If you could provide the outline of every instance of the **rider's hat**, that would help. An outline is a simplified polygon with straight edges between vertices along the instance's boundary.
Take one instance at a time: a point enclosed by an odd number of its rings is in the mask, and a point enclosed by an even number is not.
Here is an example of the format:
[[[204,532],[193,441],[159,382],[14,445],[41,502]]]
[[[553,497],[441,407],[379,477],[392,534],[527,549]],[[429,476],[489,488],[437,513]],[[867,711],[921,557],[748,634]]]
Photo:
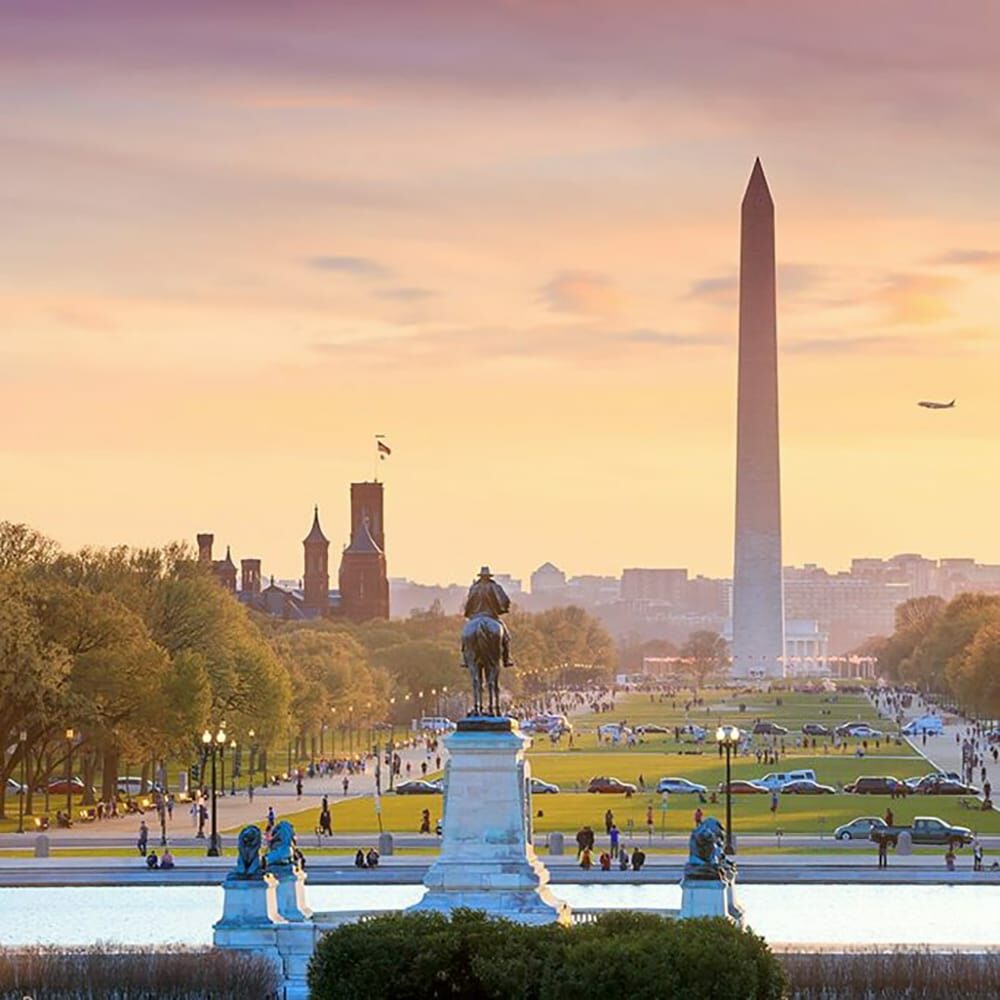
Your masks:
[[[479,578],[491,578],[492,576],[489,566],[482,566],[479,573]]]

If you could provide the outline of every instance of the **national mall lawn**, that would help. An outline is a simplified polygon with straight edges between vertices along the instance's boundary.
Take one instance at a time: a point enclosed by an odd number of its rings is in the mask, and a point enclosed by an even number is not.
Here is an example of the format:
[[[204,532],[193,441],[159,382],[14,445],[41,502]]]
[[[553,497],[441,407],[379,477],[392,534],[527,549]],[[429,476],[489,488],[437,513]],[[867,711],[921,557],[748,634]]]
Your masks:
[[[684,834],[692,828],[693,811],[700,805],[697,795],[673,794],[663,810],[663,797],[652,791],[661,777],[683,777],[704,785],[718,800],[701,805],[703,812],[725,818],[725,796],[717,791],[724,778],[724,761],[718,754],[713,732],[722,721],[751,729],[756,718],[775,722],[789,729],[778,765],[758,764],[753,753],[732,758],[733,779],[762,778],[767,772],[811,768],[820,782],[837,788],[863,775],[890,775],[903,779],[928,773],[935,768],[903,739],[882,739],[878,748],[870,740],[864,758],[854,756],[860,741],[851,740],[836,750],[830,738],[817,737],[816,748],[794,746],[803,722],[818,722],[830,728],[847,721],[863,721],[886,733],[897,728],[877,715],[866,697],[860,694],[742,693],[709,690],[701,693],[705,704],[684,708],[690,693],[680,693],[676,698],[633,694],[619,696],[613,712],[575,716],[573,749],[565,736],[556,746],[545,736],[536,736],[529,755],[533,776],[560,786],[559,794],[535,794],[532,805],[536,833],[561,831],[571,837],[584,824],[603,834],[605,811],[610,808],[624,836],[646,834],[647,806],[654,807],[654,834]],[[776,815],[770,812],[770,795],[733,795],[733,825],[735,834],[790,834],[831,836],[834,828],[859,816],[881,816],[891,807],[897,823],[909,822],[916,815],[936,816],[979,833],[1000,833],[1000,813],[962,807],[957,797],[916,795],[900,798],[840,793],[832,795],[781,795]],[[396,795],[388,792],[382,796],[382,821],[385,831],[413,834],[419,830],[422,809],[430,809],[432,825],[440,818],[443,803],[440,795]],[[372,797],[331,799],[333,828],[338,834],[378,832],[378,824]],[[671,729],[669,735],[651,734],[635,747],[598,743],[597,726],[623,720],[630,727],[652,722]],[[639,785],[641,777],[646,789],[631,796],[586,793],[585,789],[592,776],[610,776]],[[672,730],[690,721],[709,730],[705,743],[676,743]],[[318,809],[310,809],[290,816],[299,831],[312,831],[318,823]],[[756,736],[753,747],[780,746],[780,738]],[[934,738],[929,739],[926,751],[933,758]]]

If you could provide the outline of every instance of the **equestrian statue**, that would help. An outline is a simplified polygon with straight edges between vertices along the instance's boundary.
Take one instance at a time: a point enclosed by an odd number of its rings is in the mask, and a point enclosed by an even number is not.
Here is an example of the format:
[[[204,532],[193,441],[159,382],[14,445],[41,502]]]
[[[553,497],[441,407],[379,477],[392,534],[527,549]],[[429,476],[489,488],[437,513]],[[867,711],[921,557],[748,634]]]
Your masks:
[[[493,577],[488,566],[484,566],[470,588],[464,607],[464,615],[467,620],[462,632],[461,643],[463,665],[468,669],[472,681],[473,697],[472,715],[501,716],[499,682],[501,666],[512,667],[509,631],[500,616],[510,612],[510,600],[503,588]],[[484,705],[484,686],[487,700]]]

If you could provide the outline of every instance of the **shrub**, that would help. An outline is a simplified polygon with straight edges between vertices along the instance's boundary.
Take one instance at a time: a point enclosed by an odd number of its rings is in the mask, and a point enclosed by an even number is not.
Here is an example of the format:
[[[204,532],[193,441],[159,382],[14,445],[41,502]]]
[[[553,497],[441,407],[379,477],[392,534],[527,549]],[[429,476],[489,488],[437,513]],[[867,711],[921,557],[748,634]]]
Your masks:
[[[247,952],[179,948],[152,952],[116,946],[96,946],[83,949],[40,948],[0,950],[0,1000],[21,1000],[25,996],[48,1000],[91,1000],[98,997],[107,1000],[267,1000],[278,995],[280,983],[274,966],[263,957]]]
[[[784,971],[761,938],[718,919],[676,921],[650,914],[611,911],[591,923],[565,928],[555,925],[533,927],[488,918],[480,912],[459,910],[450,919],[438,914],[392,915],[337,928],[318,942],[308,976],[313,1000],[367,1000],[390,996],[399,1000],[440,1000],[451,998],[486,1000],[578,1000],[580,996],[609,995],[648,1000],[658,998],[776,1000],[784,995]]]

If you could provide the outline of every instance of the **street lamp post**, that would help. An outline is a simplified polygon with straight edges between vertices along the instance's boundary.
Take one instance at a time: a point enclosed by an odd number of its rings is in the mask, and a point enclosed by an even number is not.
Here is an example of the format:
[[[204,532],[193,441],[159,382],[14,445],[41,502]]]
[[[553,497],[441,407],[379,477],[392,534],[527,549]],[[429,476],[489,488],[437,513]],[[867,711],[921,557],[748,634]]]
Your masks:
[[[349,741],[349,755],[353,758],[354,750],[354,707],[352,703],[349,707],[350,716],[348,733]]]
[[[67,743],[67,765],[66,778],[67,786],[66,790],[67,800],[66,818],[68,824],[72,822],[72,751],[75,732],[73,728],[67,728],[65,735]]]
[[[255,784],[256,758],[258,748],[255,739],[255,731],[252,727],[247,734],[250,740],[249,757],[248,790],[248,794],[252,799],[254,784]]]
[[[24,833],[25,797],[26,799],[26,768],[27,738],[28,734],[25,730],[21,730],[19,734],[19,738],[21,758],[21,776],[19,798],[19,818],[18,833]]]
[[[731,855],[735,853],[732,831],[732,810],[731,773],[731,755],[733,750],[738,744],[740,737],[740,732],[737,727],[730,725],[722,725],[717,728],[716,738],[720,746],[724,749],[726,764],[726,812],[725,835],[725,853]]]
[[[220,729],[215,737],[214,744],[211,732],[206,729],[202,736],[202,740],[207,752],[211,754],[211,830],[207,855],[211,857],[217,857],[221,855],[219,840],[217,820],[217,773],[216,760],[217,754],[224,752],[225,738],[225,733]]]
[[[230,796],[233,797],[236,795],[236,777],[237,779],[236,765],[237,742],[234,737],[231,741],[230,746],[232,752],[231,767],[231,781]]]

